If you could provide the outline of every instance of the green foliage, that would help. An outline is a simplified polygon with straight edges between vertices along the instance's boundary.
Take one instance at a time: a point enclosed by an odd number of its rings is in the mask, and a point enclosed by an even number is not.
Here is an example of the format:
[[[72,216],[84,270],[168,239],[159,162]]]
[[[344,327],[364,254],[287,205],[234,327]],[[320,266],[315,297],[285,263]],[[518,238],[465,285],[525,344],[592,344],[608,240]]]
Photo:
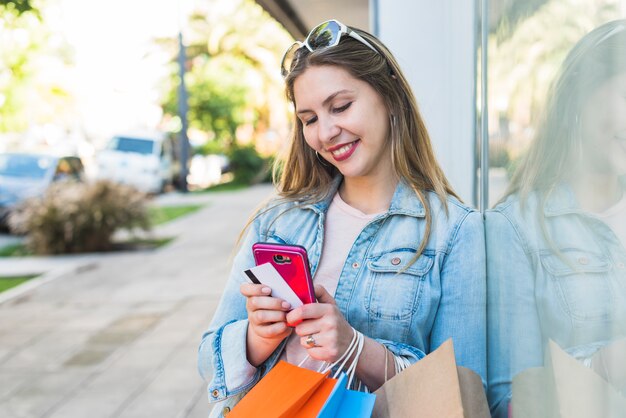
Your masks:
[[[50,71],[51,67],[64,68],[70,60],[71,53],[67,44],[58,40],[45,23],[31,1],[12,1],[0,0],[0,36],[2,44],[0,51],[0,132],[21,132],[27,129],[30,123],[40,123],[57,122],[66,118],[72,109],[72,98],[65,86],[66,82],[59,71]]]
[[[508,151],[506,147],[506,143],[499,141],[494,141],[490,143],[489,156],[489,167],[506,167],[510,164],[510,159]]]
[[[202,194],[205,193],[222,192],[226,192],[235,191],[247,188],[249,186],[246,184],[244,184],[233,181],[228,181],[230,182],[221,183],[207,188],[202,190],[193,191],[192,193]]]
[[[31,0],[0,0],[0,16],[1,14],[4,18],[8,12],[19,16],[26,12],[38,13],[38,11],[33,5]]]
[[[521,19],[526,12],[535,10],[533,5],[521,6],[512,7],[517,11],[516,19],[520,18],[515,26],[515,30],[505,36],[501,34],[490,35],[489,54],[489,90],[491,94],[490,101],[498,104],[507,119],[525,125],[535,121],[542,111],[548,87],[569,50],[582,36],[601,23],[617,18],[619,14],[616,4],[610,1],[597,1],[581,2],[577,0],[550,0],[537,9],[531,16]],[[538,7],[541,2],[533,0]]]
[[[16,277],[0,277],[0,292],[2,292],[19,285],[31,279],[36,276],[18,276]]]
[[[191,129],[208,134],[208,141],[195,151],[204,154],[227,154],[236,140],[237,128],[243,125],[254,130],[259,126],[268,127],[279,118],[271,116],[287,109],[273,104],[283,97],[283,83],[277,70],[284,48],[293,41],[285,30],[252,0],[207,0],[197,5],[186,26],[185,39],[187,61],[186,65],[185,84],[188,91],[188,111],[187,118]],[[179,67],[174,62],[179,48],[170,42],[172,57],[171,77],[163,105],[167,120],[175,120],[178,110]]]
[[[0,248],[0,257],[18,257],[32,255],[32,253],[25,245],[21,244],[15,244]]]
[[[121,228],[131,229],[137,227],[146,230],[150,227],[145,195],[130,186],[119,185],[106,181],[100,181],[91,184],[70,182],[61,182],[52,186],[43,197],[27,200],[9,217],[9,224],[13,232],[27,234],[28,247],[36,254],[53,254],[104,251],[112,249],[112,237],[115,231]]]
[[[244,116],[247,102],[247,88],[244,82],[247,69],[245,59],[229,56],[201,60],[187,73],[186,82],[188,93],[188,113],[189,127],[213,133],[213,142],[226,149],[234,141],[236,128],[246,121]],[[173,114],[177,111],[178,104],[177,100],[178,90],[172,90],[164,107],[166,112]]]
[[[184,205],[182,206],[176,206],[154,207],[150,207],[149,212],[150,224],[154,226],[168,222],[182,216],[192,213],[196,211],[202,207],[202,205]]]
[[[234,146],[231,150],[228,156],[230,160],[231,169],[234,175],[234,183],[250,184],[258,182],[264,177],[264,168],[266,168],[266,162],[257,152],[254,146],[249,145],[247,146]]]
[[[523,1],[510,0],[502,2],[500,6],[501,10],[498,17],[498,21],[492,26],[491,31],[496,33],[498,39],[502,40],[507,38],[515,32],[518,24],[531,16],[549,0],[525,0]]]
[[[194,154],[204,155],[217,154],[225,154],[226,152],[225,144],[214,139],[207,142],[199,146],[194,149]]]

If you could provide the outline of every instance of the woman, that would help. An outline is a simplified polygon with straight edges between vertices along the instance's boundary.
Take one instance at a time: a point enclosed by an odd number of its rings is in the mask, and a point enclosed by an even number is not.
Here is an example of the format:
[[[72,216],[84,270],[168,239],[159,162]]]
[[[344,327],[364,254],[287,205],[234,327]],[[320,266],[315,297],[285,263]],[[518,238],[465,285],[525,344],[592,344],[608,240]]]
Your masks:
[[[597,370],[604,369],[594,362],[594,354],[603,346],[608,350],[626,331],[626,252],[623,245],[626,241],[626,200],[622,179],[626,171],[626,21],[620,20],[602,25],[586,35],[570,51],[550,89],[544,117],[537,130],[536,138],[512,179],[509,190],[502,202],[486,214],[488,267],[489,379],[489,399],[494,416],[506,418],[511,398],[511,383],[514,376],[527,368],[542,366],[548,341],[552,340],[571,355]],[[619,371],[620,364],[614,362],[610,368],[618,374],[609,379],[620,388],[625,383],[626,373]]]
[[[429,138],[407,81],[388,49],[370,34],[329,20],[315,28],[303,43],[293,44],[282,61],[287,93],[295,108],[295,128],[278,187],[279,197],[255,215],[235,261],[232,272],[216,314],[200,345],[199,370],[208,383],[210,401],[222,401],[217,413],[237,402],[280,358],[316,370],[320,362],[333,363],[347,350],[355,329],[365,335],[363,348],[356,367],[356,377],[370,392],[376,390],[400,368],[417,361],[452,337],[459,363],[485,376],[485,295],[484,234],[481,214],[459,203],[435,159]],[[269,296],[270,288],[246,283],[241,272],[254,265],[251,246],[259,241],[303,245],[308,251],[318,302],[290,311],[287,303]],[[286,323],[300,323],[293,329]]]

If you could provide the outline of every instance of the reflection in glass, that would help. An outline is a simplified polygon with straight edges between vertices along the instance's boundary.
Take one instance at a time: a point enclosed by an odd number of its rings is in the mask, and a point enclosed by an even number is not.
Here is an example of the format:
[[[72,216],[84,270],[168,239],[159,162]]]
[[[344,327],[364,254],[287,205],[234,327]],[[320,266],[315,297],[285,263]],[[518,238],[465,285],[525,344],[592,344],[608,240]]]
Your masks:
[[[506,418],[513,393],[512,414],[514,418],[525,417],[560,416],[556,411],[574,407],[585,408],[595,416],[623,416],[624,409],[613,411],[622,401],[619,392],[626,395],[626,203],[623,178],[626,173],[626,21],[620,20],[602,25],[584,36],[569,52],[548,92],[544,111],[536,129],[534,139],[511,179],[506,195],[495,208],[486,213],[489,307],[489,399],[495,416]],[[588,382],[594,390],[581,390]],[[578,384],[578,389],[569,386],[572,382]]]

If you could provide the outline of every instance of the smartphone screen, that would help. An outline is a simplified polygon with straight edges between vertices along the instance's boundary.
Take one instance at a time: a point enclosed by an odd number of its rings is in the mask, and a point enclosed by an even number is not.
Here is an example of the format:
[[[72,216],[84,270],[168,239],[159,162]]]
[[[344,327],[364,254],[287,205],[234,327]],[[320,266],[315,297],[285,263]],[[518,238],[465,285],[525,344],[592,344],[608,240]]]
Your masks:
[[[285,281],[303,303],[311,303],[315,302],[314,292],[306,249],[302,246],[270,243],[255,243],[252,248],[256,264],[259,265],[267,263],[271,263]]]

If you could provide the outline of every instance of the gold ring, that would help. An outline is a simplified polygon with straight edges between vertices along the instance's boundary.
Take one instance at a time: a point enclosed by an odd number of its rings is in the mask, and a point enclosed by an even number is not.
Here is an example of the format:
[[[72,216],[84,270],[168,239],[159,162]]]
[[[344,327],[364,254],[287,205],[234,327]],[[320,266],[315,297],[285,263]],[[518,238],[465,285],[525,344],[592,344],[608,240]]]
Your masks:
[[[305,343],[310,347],[317,347],[316,341],[315,340],[312,334],[306,338]]]

